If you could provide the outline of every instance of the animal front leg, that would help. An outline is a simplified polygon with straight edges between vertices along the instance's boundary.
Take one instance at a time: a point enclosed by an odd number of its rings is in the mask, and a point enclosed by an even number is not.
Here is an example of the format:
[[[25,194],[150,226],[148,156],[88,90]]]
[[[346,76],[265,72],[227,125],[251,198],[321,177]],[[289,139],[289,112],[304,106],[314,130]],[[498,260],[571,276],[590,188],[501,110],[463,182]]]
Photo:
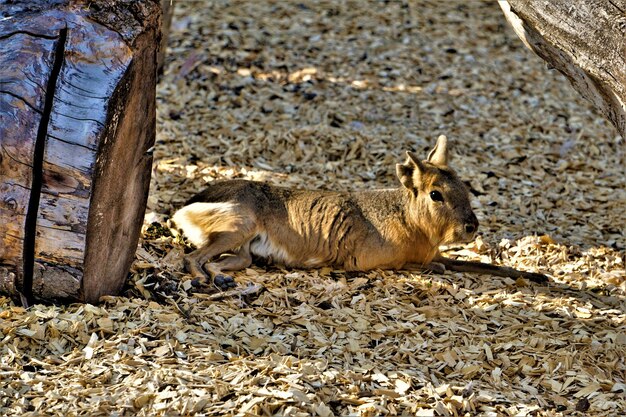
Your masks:
[[[415,270],[421,272],[428,273],[443,274],[446,270],[445,266],[441,263],[437,262],[432,262],[427,264],[409,263],[404,265],[402,269],[411,270]]]
[[[185,257],[184,262],[187,271],[192,275],[193,279],[192,283],[197,286],[213,282],[220,287],[225,286],[227,288],[234,285],[234,280],[231,278],[223,277],[218,279],[219,283],[214,281],[217,275],[221,275],[221,269],[229,269],[227,264],[225,268],[213,267],[210,265],[219,265],[220,261],[213,263],[206,264],[211,259],[217,256],[237,248],[245,247],[249,257],[249,241],[252,236],[245,235],[240,232],[217,232],[209,236],[208,243],[198,249]],[[207,271],[203,268],[207,264]]]
[[[441,263],[448,270],[459,272],[466,272],[483,274],[487,274],[504,277],[515,278],[524,278],[537,283],[545,283],[548,281],[548,277],[543,274],[523,271],[508,267],[472,261],[465,261],[452,259],[440,256],[435,259],[436,263]]]

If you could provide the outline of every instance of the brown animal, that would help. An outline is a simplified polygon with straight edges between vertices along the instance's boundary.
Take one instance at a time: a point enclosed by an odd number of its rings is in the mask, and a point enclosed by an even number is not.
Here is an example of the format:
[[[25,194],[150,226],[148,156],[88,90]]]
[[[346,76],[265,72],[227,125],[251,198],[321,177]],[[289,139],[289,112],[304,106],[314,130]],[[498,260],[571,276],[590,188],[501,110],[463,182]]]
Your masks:
[[[242,180],[217,181],[194,197],[173,215],[173,221],[198,249],[185,258],[186,269],[200,282],[210,282],[212,276],[216,284],[222,287],[234,285],[233,278],[223,275],[222,271],[243,269],[251,264],[253,255],[293,268],[312,268],[329,266],[350,271],[364,271],[374,269],[429,269],[442,272],[446,268],[457,271],[482,273],[516,278],[523,277],[535,281],[546,281],[544,275],[481,263],[454,260],[440,256],[439,245],[468,242],[473,239],[478,227],[478,221],[470,206],[468,189],[453,170],[448,167],[448,150],[446,137],[441,135],[426,161],[421,161],[410,151],[405,164],[396,164],[396,172],[402,186],[398,188],[352,192],[297,190],[269,185],[265,183]]]

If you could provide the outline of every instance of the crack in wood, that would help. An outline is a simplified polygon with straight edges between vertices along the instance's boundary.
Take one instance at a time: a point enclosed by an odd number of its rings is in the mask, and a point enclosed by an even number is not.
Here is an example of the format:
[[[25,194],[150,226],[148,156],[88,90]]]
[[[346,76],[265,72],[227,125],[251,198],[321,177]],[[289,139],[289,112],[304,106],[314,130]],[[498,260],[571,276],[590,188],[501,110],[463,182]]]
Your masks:
[[[2,144],[0,144],[0,148],[2,149],[3,153],[4,154],[5,154],[14,162],[18,164],[30,167],[31,165],[22,161],[19,160],[8,151],[6,147]]]
[[[42,85],[36,81],[31,78],[30,77],[25,71],[20,68],[17,68],[17,72],[18,71],[22,74],[22,78],[19,79],[3,80],[0,84],[4,85],[15,84],[19,86],[26,80],[30,82],[35,86],[39,88],[40,90],[45,91],[45,86]]]
[[[14,187],[21,188],[25,190],[29,190],[30,192],[30,188],[18,183],[9,181],[5,183],[6,185]]]
[[[39,227],[51,230],[72,231],[76,236],[82,237],[86,236],[86,229],[81,227],[75,227],[76,225],[69,224],[61,226],[59,225],[54,226],[41,224]]]
[[[75,85],[70,82],[67,79],[63,81],[64,83],[72,87],[85,93],[89,93],[93,94],[94,92],[81,87]],[[96,98],[102,99],[106,99],[108,97],[92,96],[91,96],[84,94],[85,97]]]
[[[47,164],[46,170],[51,171],[53,171],[55,167],[61,168],[62,170],[68,168],[67,164],[61,164],[55,163],[48,161],[46,161],[46,166]],[[71,166],[69,168],[73,169],[76,173],[80,174],[84,177],[89,178],[91,171],[88,169],[82,169],[77,167]]]
[[[93,99],[106,100],[109,98],[102,96],[96,96],[85,94],[81,92],[77,91],[73,91],[64,86],[60,86],[58,91],[62,91],[70,95],[76,95],[78,96]],[[74,86],[68,82],[64,81],[65,84],[69,86],[78,90],[82,90],[79,88]]]
[[[8,39],[9,38],[13,36],[21,34],[44,39],[54,40],[58,38],[58,36],[50,35],[44,35],[22,30],[18,30],[20,31],[17,31],[2,35],[0,35],[0,40]]]
[[[18,68],[18,70],[22,73],[23,77],[38,87],[43,91],[45,91],[45,86],[44,86],[37,81],[31,78],[29,73],[28,73],[21,68]],[[22,80],[18,80],[20,81],[11,81],[19,84]]]
[[[75,120],[80,121],[84,121],[93,122],[97,124],[102,127],[104,127],[104,123],[103,123],[100,121],[95,119],[85,118],[80,118],[57,112],[56,114],[60,116],[66,117]]]
[[[6,94],[11,96],[21,101],[27,105],[31,109],[39,114],[43,113],[22,97],[12,92],[4,90],[0,90],[0,94]]]
[[[33,290],[34,261],[35,257],[35,242],[37,233],[37,221],[43,181],[43,168],[46,138],[53,107],[57,81],[63,65],[66,43],[68,36],[68,28],[60,29],[59,36],[51,39],[58,39],[55,51],[52,69],[47,84],[43,113],[39,125],[34,148],[32,175],[32,187],[25,222],[25,228],[23,250],[23,269],[22,284],[20,290],[23,300],[30,304],[34,301]]]
[[[65,143],[69,145],[77,146],[88,150],[96,152],[97,148],[96,147],[92,147],[74,142],[72,142],[68,140],[60,138],[51,134],[48,134],[49,137],[55,140]]]
[[[71,107],[92,111],[94,110],[93,106],[82,106],[72,102],[66,100],[60,99],[62,98],[57,97],[57,101],[60,103],[63,103]],[[60,91],[63,90],[59,88],[58,90]]]

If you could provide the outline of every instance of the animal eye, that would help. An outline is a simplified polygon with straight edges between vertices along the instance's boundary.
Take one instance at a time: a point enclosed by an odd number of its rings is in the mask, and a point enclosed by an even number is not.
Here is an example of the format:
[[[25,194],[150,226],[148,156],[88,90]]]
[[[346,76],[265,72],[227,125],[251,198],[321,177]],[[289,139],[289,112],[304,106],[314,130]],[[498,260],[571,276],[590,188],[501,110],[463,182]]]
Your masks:
[[[439,191],[431,191],[430,194],[430,196],[433,201],[442,202],[444,201],[444,199],[442,195]]]

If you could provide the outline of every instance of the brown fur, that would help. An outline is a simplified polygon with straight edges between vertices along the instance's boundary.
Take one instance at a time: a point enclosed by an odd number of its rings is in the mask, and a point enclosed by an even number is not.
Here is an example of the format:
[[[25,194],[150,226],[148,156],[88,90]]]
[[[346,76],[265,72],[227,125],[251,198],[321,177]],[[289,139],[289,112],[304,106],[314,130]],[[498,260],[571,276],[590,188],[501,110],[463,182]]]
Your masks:
[[[330,266],[347,270],[393,269],[427,267],[434,261],[442,263],[450,269],[516,277],[521,276],[536,280],[545,280],[544,276],[486,264],[450,260],[440,256],[439,245],[471,241],[479,224],[470,206],[467,187],[447,165],[448,155],[446,138],[442,135],[426,161],[421,161],[410,151],[405,163],[396,165],[397,176],[403,186],[395,189],[347,192],[296,190],[246,180],[231,180],[212,183],[207,189],[195,196],[173,216],[174,222],[198,248],[185,259],[190,274],[204,282],[208,277],[204,268],[215,277],[225,270],[241,269],[250,266],[253,254],[293,268],[309,268]]]

